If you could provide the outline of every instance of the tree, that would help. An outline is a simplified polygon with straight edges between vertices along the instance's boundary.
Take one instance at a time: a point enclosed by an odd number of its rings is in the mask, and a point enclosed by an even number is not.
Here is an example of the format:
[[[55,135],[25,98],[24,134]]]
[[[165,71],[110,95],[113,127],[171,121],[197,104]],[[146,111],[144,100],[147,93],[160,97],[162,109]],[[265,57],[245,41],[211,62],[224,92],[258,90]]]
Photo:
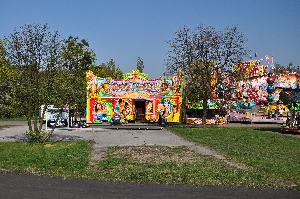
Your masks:
[[[93,65],[88,69],[94,72],[92,73],[98,77],[105,78],[122,78],[123,73],[122,72],[119,67],[116,67],[115,65],[115,61],[112,59],[110,59],[110,60],[107,64],[103,63],[99,65]]]
[[[291,99],[291,93],[288,93],[284,91],[281,91],[279,94],[279,99],[284,105],[289,106],[292,100]]]
[[[136,64],[137,70],[140,70],[138,71],[143,72],[144,68],[144,63],[142,58],[140,57],[138,57],[137,60]]]
[[[109,77],[114,78],[122,78],[123,73],[122,72],[118,66],[117,68],[114,60],[115,59],[110,59],[108,63],[107,62],[107,67],[109,75]]]
[[[94,51],[90,49],[88,41],[84,39],[81,39],[81,40],[77,37],[69,36],[65,41],[64,39],[63,53],[62,51],[63,59],[63,67],[73,73],[77,73],[82,76],[86,76],[80,72],[87,70],[91,64],[93,64],[96,59]]]
[[[59,88],[66,93],[62,97],[63,103],[68,103],[72,105],[76,105],[78,109],[82,114],[85,112],[86,104],[86,78],[85,80],[86,71],[95,63],[96,57],[94,51],[90,49],[88,41],[84,39],[78,39],[80,38],[69,36],[64,42],[62,53],[64,71],[62,71],[64,82],[64,87]]]
[[[11,68],[9,63],[6,57],[6,51],[4,43],[4,41],[0,39],[0,94],[1,92],[0,99],[0,117],[5,118],[10,118],[13,113],[13,103],[14,105],[13,96],[13,91],[12,87],[14,76],[13,78],[14,72],[12,68]]]
[[[113,76],[114,72],[115,74],[116,67],[114,59],[110,59],[107,64],[108,70],[110,71],[110,75]]]
[[[212,63],[208,62],[204,62],[200,60],[197,60],[189,66],[189,79],[187,80],[185,90],[186,88],[186,95],[189,96],[189,99],[195,102],[195,101],[199,101],[203,100],[203,115],[202,119],[204,125],[205,124],[207,113],[207,107],[208,99],[211,97],[212,87],[210,83],[208,83],[212,81],[212,75],[214,65]]]
[[[217,31],[214,27],[201,25],[192,30],[188,27],[184,27],[175,33],[175,37],[168,42],[170,48],[167,59],[167,74],[173,74],[180,70],[184,73],[186,83],[189,79],[193,79],[195,83],[200,81],[203,79],[213,79],[212,75],[218,77],[216,85],[222,84],[224,80],[224,76],[220,75],[225,71],[229,73],[231,70],[233,65],[241,61],[248,51],[245,47],[246,40],[243,34],[235,26],[226,28],[224,31]],[[188,100],[201,99],[198,97],[194,99],[192,93],[193,93],[197,96],[204,95],[200,98],[208,101],[207,97],[202,90],[194,90],[194,92],[188,92],[191,95],[187,95]],[[199,70],[209,66],[211,73],[203,72]],[[203,88],[210,92],[213,88],[208,86]],[[186,109],[186,105],[183,100],[183,109]],[[194,69],[200,66],[200,69]],[[186,120],[183,117],[183,122]],[[228,87],[223,89],[229,89]],[[203,106],[207,106],[205,103]],[[205,109],[208,107],[202,107]],[[196,72],[199,74],[194,74]]]
[[[19,74],[15,82],[15,88],[16,98],[19,99],[18,104],[18,108],[24,112],[28,121],[29,135],[35,135],[36,137],[40,137],[42,132],[42,119],[39,114],[41,104],[50,104],[51,93],[55,89],[48,84],[52,74],[46,71],[55,71],[60,67],[58,59],[60,52],[61,42],[57,31],[51,33],[47,24],[39,25],[41,24],[31,24],[22,26],[9,35],[6,39],[6,44],[7,56],[12,66],[15,67]],[[40,125],[37,124],[39,120]]]
[[[297,67],[293,68],[293,65],[291,61],[286,68],[285,66],[278,64],[280,63],[275,63],[274,66],[273,70],[272,68],[272,73],[277,74],[286,74],[290,73],[295,72],[299,74],[299,69]]]
[[[274,66],[273,70],[272,68],[272,73],[277,74],[286,74],[290,72],[289,69],[277,63],[275,63]]]

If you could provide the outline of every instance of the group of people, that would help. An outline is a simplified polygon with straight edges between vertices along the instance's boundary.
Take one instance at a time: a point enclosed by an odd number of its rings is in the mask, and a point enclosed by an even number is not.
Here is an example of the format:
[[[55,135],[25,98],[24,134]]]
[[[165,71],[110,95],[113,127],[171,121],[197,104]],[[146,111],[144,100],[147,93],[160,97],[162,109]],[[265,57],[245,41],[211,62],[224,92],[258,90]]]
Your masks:
[[[298,128],[299,130],[300,126],[300,113],[299,111],[296,113],[292,114],[292,116],[287,118],[286,122],[286,126],[288,126],[290,128]]]
[[[283,108],[275,108],[277,109],[272,109],[268,111],[268,117],[270,118],[274,118],[276,120],[280,120],[281,117],[282,119],[284,112],[285,112]]]

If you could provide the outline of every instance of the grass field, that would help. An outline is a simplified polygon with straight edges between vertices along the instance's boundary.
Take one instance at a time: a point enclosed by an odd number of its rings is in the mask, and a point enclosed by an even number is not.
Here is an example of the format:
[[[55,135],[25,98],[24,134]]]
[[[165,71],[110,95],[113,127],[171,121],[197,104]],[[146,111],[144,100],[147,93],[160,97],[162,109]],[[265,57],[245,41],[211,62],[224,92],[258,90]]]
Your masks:
[[[294,186],[299,188],[300,184],[300,139],[293,137],[260,130],[255,130],[251,128],[201,128],[187,129],[173,128],[172,131],[181,136],[191,141],[203,144],[212,148],[224,154],[229,158],[247,165],[252,168],[253,172],[258,173],[270,179],[271,186],[285,186],[292,187]]]
[[[3,170],[26,173],[31,173],[43,175],[66,176],[71,176],[75,177],[86,176],[87,171],[87,166],[89,162],[89,156],[91,148],[91,143],[84,141],[76,141],[74,142],[61,142],[42,144],[34,144],[22,142],[10,143],[0,143],[0,168]]]
[[[43,144],[15,143],[0,143],[0,170],[43,175],[62,176],[75,178],[94,179],[107,181],[174,184],[189,184],[199,186],[232,186],[267,187],[279,188],[300,189],[300,139],[251,129],[210,128],[200,129],[175,129],[171,130],[186,138],[211,147],[226,155],[227,158],[243,163],[249,167],[247,171],[231,168],[223,162],[212,157],[199,155],[184,147],[149,146],[129,147],[113,147],[109,148],[102,160],[90,165],[90,156],[92,143],[84,141],[59,142]]]

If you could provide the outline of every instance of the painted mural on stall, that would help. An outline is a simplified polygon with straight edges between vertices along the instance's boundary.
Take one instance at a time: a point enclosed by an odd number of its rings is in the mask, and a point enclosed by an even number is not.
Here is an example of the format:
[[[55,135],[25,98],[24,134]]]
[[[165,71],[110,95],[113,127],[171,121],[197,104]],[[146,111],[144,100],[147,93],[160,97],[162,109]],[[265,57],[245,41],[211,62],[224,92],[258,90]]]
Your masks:
[[[148,74],[142,73],[137,70],[134,70],[123,75],[123,79],[101,78],[97,77],[90,71],[86,73],[87,83],[87,123],[100,123],[111,120],[114,115],[118,115],[121,119],[123,123],[136,120],[139,115],[143,115],[144,120],[151,122],[158,122],[159,114],[169,122],[179,122],[180,114],[180,110],[182,99],[182,77],[181,73],[169,79],[161,78],[148,80]],[[137,100],[143,103],[139,103],[139,107],[135,107],[137,104]]]

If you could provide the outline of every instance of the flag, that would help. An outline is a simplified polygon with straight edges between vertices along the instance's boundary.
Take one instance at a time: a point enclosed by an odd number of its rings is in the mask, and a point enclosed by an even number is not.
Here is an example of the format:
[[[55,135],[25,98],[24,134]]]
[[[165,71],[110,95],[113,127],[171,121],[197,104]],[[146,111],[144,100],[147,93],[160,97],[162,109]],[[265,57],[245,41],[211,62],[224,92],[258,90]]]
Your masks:
[[[272,61],[272,58],[270,56],[266,55],[265,57],[265,61],[268,62]]]

